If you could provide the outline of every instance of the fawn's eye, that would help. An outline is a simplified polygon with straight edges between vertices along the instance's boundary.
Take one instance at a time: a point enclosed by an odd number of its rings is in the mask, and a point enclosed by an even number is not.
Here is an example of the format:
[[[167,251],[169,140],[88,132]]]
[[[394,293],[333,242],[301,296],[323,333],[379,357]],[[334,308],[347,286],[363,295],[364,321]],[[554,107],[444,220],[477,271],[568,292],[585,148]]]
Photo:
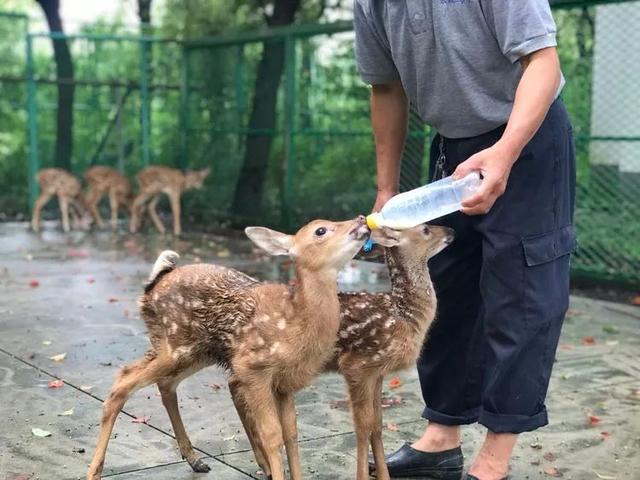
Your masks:
[[[428,225],[425,225],[423,230],[423,234],[424,232],[425,236],[428,236],[430,234],[430,230]]]
[[[327,231],[328,230],[324,227],[319,227],[321,228],[316,229],[315,234],[316,236],[320,237],[325,235]]]

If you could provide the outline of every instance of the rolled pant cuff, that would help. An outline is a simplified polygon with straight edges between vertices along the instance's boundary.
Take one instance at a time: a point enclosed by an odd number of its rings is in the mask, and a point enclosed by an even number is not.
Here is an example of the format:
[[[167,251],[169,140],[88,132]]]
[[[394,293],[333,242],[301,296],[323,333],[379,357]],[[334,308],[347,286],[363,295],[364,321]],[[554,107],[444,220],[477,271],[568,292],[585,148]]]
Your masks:
[[[512,433],[517,434],[535,430],[548,424],[548,417],[546,408],[543,408],[540,412],[532,416],[497,414],[482,410],[479,415],[478,422],[492,432],[497,433]]]
[[[480,408],[474,408],[461,413],[460,415],[450,415],[438,412],[427,407],[423,411],[422,417],[430,421],[443,425],[451,426],[472,424],[477,422],[479,417]]]

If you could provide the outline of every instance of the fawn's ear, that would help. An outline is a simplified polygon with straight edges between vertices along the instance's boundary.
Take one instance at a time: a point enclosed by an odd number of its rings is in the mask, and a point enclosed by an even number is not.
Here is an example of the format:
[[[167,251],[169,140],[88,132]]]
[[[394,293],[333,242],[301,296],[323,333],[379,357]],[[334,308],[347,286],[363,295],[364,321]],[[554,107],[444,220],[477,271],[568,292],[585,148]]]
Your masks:
[[[293,242],[292,236],[263,227],[245,227],[245,233],[253,243],[271,255],[289,255]]]
[[[376,229],[372,230],[371,235],[372,240],[376,243],[385,247],[392,247],[397,246],[400,242],[400,232],[386,227]]]
[[[210,167],[206,167],[206,168],[200,170],[199,172],[201,176],[201,178],[205,178],[209,175],[211,171]]]

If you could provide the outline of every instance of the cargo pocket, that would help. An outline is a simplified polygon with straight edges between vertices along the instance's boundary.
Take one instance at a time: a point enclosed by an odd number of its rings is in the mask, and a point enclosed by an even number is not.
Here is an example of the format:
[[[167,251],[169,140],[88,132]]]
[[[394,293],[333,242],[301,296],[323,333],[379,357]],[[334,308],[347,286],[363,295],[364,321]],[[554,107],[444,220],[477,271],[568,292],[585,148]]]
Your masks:
[[[569,291],[569,255],[577,249],[577,243],[573,227],[570,225],[544,234],[522,238],[522,244],[526,263],[524,277],[525,320],[528,328],[537,329],[553,320],[562,319],[568,307]]]

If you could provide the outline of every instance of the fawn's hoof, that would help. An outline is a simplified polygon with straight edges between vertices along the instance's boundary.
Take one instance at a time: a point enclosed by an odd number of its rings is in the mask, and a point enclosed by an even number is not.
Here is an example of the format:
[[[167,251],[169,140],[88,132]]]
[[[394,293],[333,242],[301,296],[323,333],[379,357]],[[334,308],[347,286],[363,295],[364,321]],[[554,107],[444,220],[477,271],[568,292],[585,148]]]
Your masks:
[[[202,459],[198,459],[193,462],[193,463],[189,462],[191,467],[192,468],[194,472],[201,473],[206,473],[210,471],[211,467],[206,464]]]

